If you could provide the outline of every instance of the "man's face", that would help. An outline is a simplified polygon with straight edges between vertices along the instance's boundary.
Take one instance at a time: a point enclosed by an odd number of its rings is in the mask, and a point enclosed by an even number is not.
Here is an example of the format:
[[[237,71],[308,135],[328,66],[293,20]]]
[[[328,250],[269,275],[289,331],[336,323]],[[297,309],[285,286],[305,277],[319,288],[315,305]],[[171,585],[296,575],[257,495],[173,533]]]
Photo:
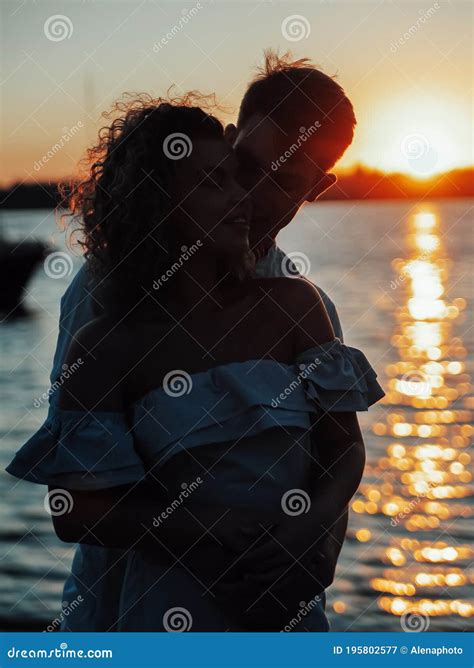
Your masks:
[[[235,132],[234,147],[239,164],[237,177],[242,186],[249,192],[253,206],[253,214],[250,235],[250,247],[273,240],[281,229],[285,227],[293,218],[301,205],[307,200],[313,200],[318,193],[318,185],[328,176],[318,167],[314,136],[311,141],[311,154],[308,143],[300,141],[300,146],[295,149],[299,137],[290,136],[277,126],[271,119],[255,115]]]

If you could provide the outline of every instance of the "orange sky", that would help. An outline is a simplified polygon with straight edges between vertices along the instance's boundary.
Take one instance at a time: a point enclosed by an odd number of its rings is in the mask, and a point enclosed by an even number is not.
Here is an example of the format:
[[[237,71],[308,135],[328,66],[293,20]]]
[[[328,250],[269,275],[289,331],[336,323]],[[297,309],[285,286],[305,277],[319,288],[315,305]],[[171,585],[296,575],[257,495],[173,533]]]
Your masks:
[[[419,177],[473,163],[472,128],[472,5],[467,2],[367,1],[297,2],[290,3],[205,1],[186,3],[96,0],[92,3],[39,3],[7,2],[2,4],[2,68],[3,116],[1,182],[60,179],[73,173],[75,164],[96,133],[100,113],[124,91],[148,91],[157,96],[175,83],[179,92],[194,88],[215,92],[232,110],[223,120],[234,120],[239,101],[265,46],[291,51],[297,56],[310,56],[327,74],[335,74],[353,102],[358,119],[355,141],[339,164],[340,169],[361,162],[381,169],[405,171]]]

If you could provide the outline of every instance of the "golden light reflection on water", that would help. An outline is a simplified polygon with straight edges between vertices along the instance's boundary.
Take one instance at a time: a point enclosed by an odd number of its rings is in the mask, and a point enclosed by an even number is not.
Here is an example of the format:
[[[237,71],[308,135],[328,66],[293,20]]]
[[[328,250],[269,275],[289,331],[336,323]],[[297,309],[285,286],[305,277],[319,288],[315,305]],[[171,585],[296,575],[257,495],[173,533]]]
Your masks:
[[[383,420],[373,425],[373,433],[389,440],[385,455],[368,471],[372,482],[361,487],[361,492],[351,505],[354,512],[369,516],[384,516],[389,539],[381,557],[381,577],[374,577],[369,583],[378,595],[379,609],[399,617],[407,613],[422,614],[427,617],[444,616],[471,617],[474,613],[474,607],[467,594],[467,587],[474,584],[474,578],[467,566],[472,562],[474,549],[467,539],[466,520],[474,514],[467,500],[473,493],[470,455],[467,451],[472,433],[472,402],[470,381],[465,368],[466,350],[454,327],[464,317],[462,313],[466,305],[463,299],[448,300],[445,291],[450,264],[440,234],[440,221],[434,211],[421,211],[409,218],[406,239],[407,257],[395,259],[392,264],[396,277],[390,286],[403,295],[402,305],[396,310],[392,343],[398,359],[386,367],[388,382],[384,404],[389,409]],[[356,532],[356,540],[371,543],[372,531],[363,527]]]

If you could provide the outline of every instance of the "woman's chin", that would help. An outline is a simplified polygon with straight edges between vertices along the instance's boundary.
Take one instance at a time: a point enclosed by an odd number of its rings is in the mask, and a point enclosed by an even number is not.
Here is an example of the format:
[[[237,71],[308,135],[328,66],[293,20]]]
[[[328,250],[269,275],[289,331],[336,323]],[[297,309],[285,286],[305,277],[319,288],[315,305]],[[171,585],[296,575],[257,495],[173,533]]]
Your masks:
[[[232,255],[236,255],[244,253],[249,251],[249,226],[235,226],[234,234],[233,234],[232,238],[229,238],[228,249]]]
[[[246,253],[249,252],[248,227],[241,226],[236,226],[236,229],[229,230],[224,237],[224,235],[218,239],[216,234],[214,240],[215,244],[214,248],[216,255],[229,258],[234,258]]]

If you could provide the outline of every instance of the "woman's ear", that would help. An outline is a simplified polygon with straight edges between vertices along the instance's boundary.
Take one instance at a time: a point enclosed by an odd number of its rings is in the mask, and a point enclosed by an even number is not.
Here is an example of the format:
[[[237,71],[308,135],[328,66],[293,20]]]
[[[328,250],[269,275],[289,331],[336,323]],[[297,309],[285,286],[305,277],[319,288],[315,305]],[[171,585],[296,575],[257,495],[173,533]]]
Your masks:
[[[233,124],[228,124],[225,128],[224,133],[225,139],[232,145],[233,145],[236,139],[237,135],[237,129],[235,125]]]
[[[327,173],[322,176],[313,187],[309,192],[306,198],[306,201],[310,202],[314,201],[337,182],[337,176],[331,173]]]

